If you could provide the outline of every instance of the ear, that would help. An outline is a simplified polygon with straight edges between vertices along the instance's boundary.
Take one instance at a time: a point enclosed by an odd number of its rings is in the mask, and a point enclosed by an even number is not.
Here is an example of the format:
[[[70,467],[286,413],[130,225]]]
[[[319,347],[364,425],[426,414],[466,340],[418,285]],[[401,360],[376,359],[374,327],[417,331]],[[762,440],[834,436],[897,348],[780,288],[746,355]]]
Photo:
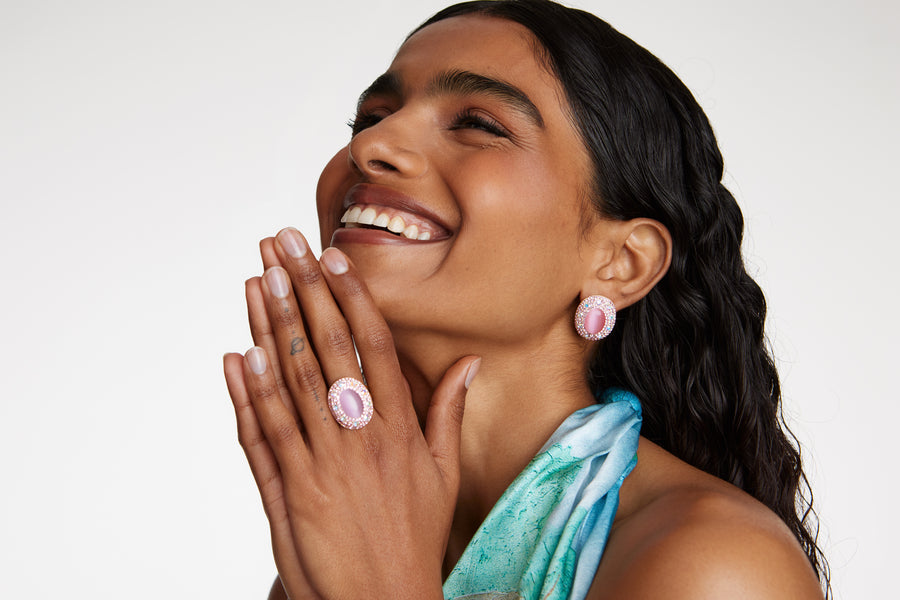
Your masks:
[[[596,247],[594,269],[582,289],[582,297],[597,294],[609,297],[618,310],[635,303],[646,295],[666,273],[671,262],[672,248],[672,238],[666,227],[656,220],[640,218],[627,221],[605,221],[598,225],[603,231],[599,233],[604,241]]]

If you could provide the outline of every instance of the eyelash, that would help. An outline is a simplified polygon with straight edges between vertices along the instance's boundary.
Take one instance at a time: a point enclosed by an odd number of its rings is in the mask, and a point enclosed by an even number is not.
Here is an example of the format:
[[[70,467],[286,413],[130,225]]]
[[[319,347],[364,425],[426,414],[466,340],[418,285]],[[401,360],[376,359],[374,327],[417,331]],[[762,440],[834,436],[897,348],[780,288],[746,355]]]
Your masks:
[[[453,122],[455,124],[450,127],[451,131],[468,128],[479,129],[498,137],[509,137],[509,132],[499,123],[493,119],[477,113],[469,109],[464,109],[455,116]]]
[[[352,119],[346,124],[351,128],[352,136],[354,136],[361,131],[378,123],[383,117],[375,114],[376,113],[357,112],[353,119]]]
[[[510,134],[500,123],[493,119],[477,113],[470,109],[463,109],[453,117],[453,123],[448,130],[455,131],[465,129],[477,129],[498,137],[509,138]],[[347,124],[351,129],[353,136],[365,129],[374,125],[381,121],[384,117],[373,113],[359,112]]]

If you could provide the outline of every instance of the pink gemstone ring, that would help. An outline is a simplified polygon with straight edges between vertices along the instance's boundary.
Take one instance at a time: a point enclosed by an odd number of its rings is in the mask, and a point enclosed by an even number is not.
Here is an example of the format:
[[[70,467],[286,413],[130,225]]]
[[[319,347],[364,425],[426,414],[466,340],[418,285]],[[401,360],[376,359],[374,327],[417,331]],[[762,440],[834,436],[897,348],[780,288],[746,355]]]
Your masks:
[[[359,429],[368,424],[373,415],[373,404],[371,396],[365,385],[357,379],[349,377],[345,377],[338,380],[329,388],[328,401],[330,409],[334,417],[341,426],[348,429]]]

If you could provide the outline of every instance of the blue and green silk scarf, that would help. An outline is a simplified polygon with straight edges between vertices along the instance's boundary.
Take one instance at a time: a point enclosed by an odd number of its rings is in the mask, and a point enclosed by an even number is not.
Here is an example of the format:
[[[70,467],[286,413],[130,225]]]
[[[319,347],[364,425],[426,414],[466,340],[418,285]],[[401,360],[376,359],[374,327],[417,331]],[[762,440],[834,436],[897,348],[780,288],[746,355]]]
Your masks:
[[[562,423],[537,455],[504,493],[478,530],[444,584],[444,597],[453,600],[542,600],[583,599],[592,583],[616,513],[620,485],[635,465],[641,418],[640,403],[632,393],[611,388],[602,394],[599,403],[575,412]]]

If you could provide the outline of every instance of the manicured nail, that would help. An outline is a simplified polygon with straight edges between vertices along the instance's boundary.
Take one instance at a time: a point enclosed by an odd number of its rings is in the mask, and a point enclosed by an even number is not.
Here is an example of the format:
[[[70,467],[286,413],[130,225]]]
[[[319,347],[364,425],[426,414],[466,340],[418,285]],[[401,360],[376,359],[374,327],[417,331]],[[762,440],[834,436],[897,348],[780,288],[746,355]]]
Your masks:
[[[470,364],[466,376],[464,384],[466,389],[469,389],[471,383],[479,371],[482,359],[478,358]]]
[[[307,253],[307,246],[300,233],[295,228],[286,228],[277,234],[277,239],[288,255],[294,258],[302,258]]]
[[[348,264],[346,258],[342,252],[334,248],[327,248],[323,253],[321,257],[321,263],[332,273],[336,275],[342,274],[348,271]]]
[[[289,292],[289,285],[284,270],[278,267],[272,267],[265,274],[266,282],[271,292],[275,297],[283,299],[287,297]]]
[[[265,352],[261,347],[254,347],[247,351],[246,356],[250,367],[253,372],[258,375],[262,375],[266,370],[267,364]]]

